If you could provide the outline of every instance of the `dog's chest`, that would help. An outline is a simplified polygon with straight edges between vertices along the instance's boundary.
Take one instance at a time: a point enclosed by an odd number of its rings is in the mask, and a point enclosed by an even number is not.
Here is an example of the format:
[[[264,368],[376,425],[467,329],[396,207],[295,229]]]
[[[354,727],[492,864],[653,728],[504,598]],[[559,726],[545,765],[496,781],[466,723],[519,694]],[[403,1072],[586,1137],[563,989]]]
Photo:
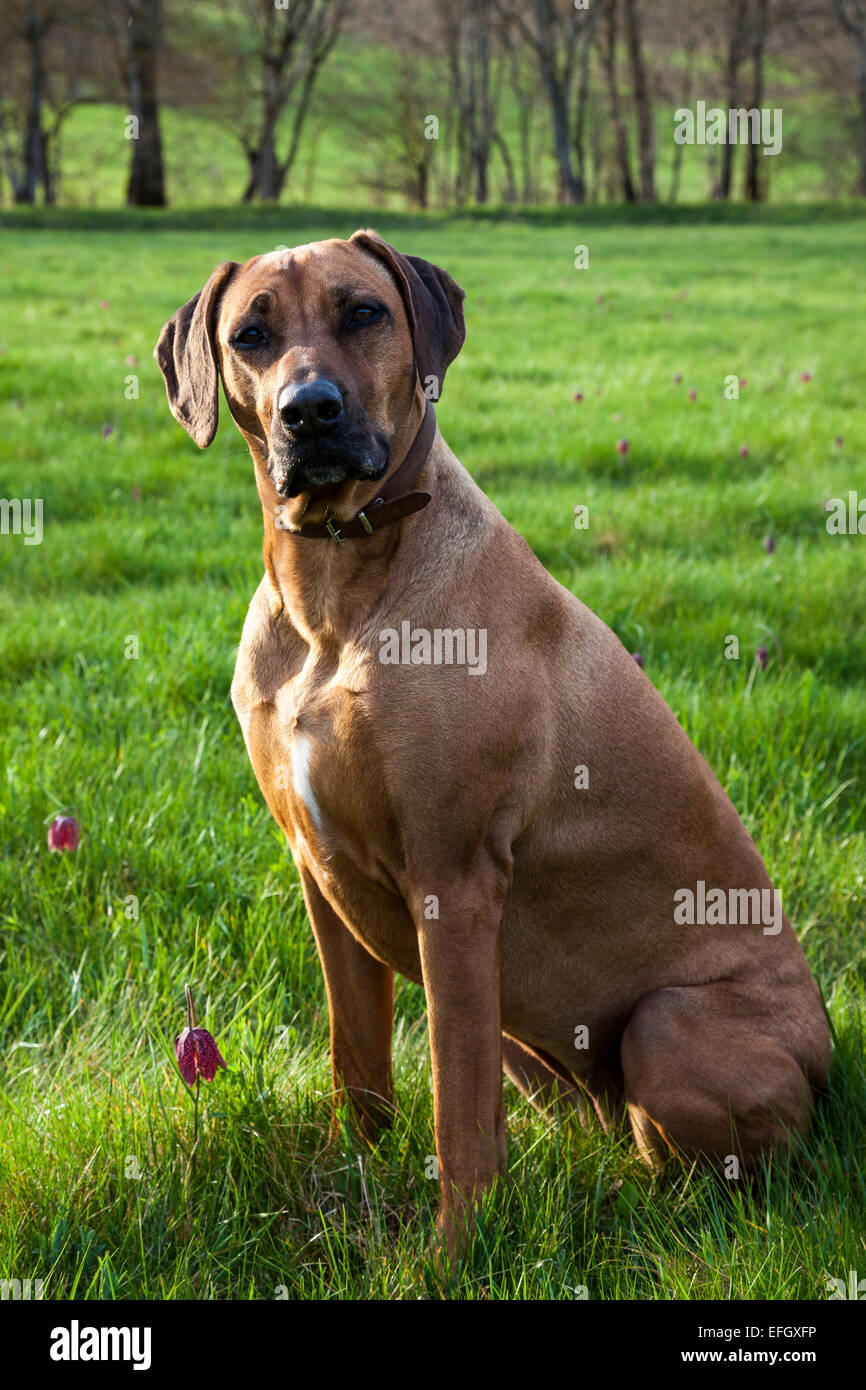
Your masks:
[[[302,858],[320,880],[337,873],[338,867],[351,863],[363,872],[379,860],[384,848],[380,832],[388,820],[383,803],[385,792],[371,748],[372,735],[367,696],[337,673],[327,677],[305,667],[274,690],[272,698],[253,701],[247,708],[237,707],[252,764],[269,807],[286,834],[296,859]]]

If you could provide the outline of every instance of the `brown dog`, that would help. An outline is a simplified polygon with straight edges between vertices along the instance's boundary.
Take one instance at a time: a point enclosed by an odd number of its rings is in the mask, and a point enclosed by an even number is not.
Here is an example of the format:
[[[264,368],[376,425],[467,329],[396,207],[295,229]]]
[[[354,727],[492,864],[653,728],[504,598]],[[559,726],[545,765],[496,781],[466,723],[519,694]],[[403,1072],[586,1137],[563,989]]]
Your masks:
[[[721,1166],[729,1176],[804,1132],[830,1057],[828,1028],[817,988],[755,848],[725,793],[652,685],[608,628],[548,573],[465,472],[437,430],[430,402],[464,339],[462,292],[445,272],[362,231],[347,241],[330,240],[219,267],[200,292],[165,325],[156,350],[173,413],[202,448],[215,437],[220,376],[231,412],[252,453],[264,519],[264,578],[249,608],[231,694],[261,790],[292,848],[322,961],[329,1001],[334,1088],[352,1098],[368,1136],[390,1115],[393,971],[424,985],[427,998],[442,1201],[438,1224],[453,1251],[467,1213],[506,1161],[502,1069],[538,1104],[592,1102],[604,1123],[626,1103],[640,1151],[653,1164],[671,1150]]]

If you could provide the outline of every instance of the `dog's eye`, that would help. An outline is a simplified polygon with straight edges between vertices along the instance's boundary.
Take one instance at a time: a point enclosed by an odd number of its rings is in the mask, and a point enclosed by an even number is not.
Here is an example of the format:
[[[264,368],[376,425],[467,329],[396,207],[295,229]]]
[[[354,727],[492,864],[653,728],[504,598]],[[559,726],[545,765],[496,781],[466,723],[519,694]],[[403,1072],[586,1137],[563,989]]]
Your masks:
[[[380,306],[365,303],[357,305],[350,313],[348,321],[350,326],[359,326],[368,324],[375,321],[381,317],[383,312]]]
[[[264,333],[258,328],[254,326],[248,326],[235,333],[232,338],[232,344],[239,347],[257,347],[263,345],[266,341]]]

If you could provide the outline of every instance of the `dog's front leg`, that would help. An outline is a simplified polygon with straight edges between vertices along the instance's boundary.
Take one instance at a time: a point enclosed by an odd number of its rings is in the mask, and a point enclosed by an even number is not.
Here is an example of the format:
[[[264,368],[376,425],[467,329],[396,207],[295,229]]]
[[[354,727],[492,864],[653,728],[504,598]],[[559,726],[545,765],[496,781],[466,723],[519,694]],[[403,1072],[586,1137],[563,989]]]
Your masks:
[[[336,1105],[348,1096],[354,1109],[362,1132],[371,1143],[393,1118],[391,1051],[393,1019],[393,970],[372,956],[343,923],[324,898],[311,874],[300,868],[302,886],[323,969],[329,1006],[332,1073]]]
[[[453,887],[442,899],[439,919],[420,918],[419,943],[427,1002],[434,1099],[434,1113],[441,1196],[436,1230],[448,1256],[453,1259],[460,1253],[471,1228],[473,1210],[507,1159],[503,1101],[499,972],[501,895],[468,887],[462,892]]]

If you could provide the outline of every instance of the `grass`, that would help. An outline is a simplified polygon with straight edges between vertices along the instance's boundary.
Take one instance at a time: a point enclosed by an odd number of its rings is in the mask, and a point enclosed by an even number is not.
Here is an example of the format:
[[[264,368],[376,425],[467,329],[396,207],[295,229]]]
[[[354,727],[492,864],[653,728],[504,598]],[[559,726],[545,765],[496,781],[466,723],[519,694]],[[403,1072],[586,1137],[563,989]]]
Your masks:
[[[217,260],[351,230],[370,214],[310,210],[157,215],[28,213],[5,215],[0,497],[43,497],[46,535],[39,547],[1,536],[0,921],[0,1277],[43,1278],[47,1298],[411,1298],[439,1293],[426,1251],[437,1196],[423,994],[401,981],[395,1006],[398,1125],[371,1153],[344,1127],[331,1135],[325,993],[292,862],[258,792],[228,698],[234,651],[260,571],[260,518],[248,456],[225,411],[216,444],[201,455],[170,418],[151,350],[164,318],[199,288]],[[509,1085],[510,1178],[486,1206],[472,1257],[450,1292],[464,1298],[825,1298],[827,1276],[866,1275],[864,906],[866,689],[866,539],[827,535],[823,502],[859,486],[865,447],[866,331],[860,309],[862,213],[781,207],[733,224],[728,210],[662,213],[377,218],[382,234],[447,266],[467,290],[468,344],[451,371],[439,413],[449,443],[547,566],[645,658],[647,670],[730,792],[782,892],[826,999],[837,1043],[831,1088],[802,1165],[732,1193],[683,1170],[658,1183],[645,1172],[627,1135],[546,1126]],[[203,1091],[202,1139],[191,1158],[192,1106],[170,1056],[187,979],[230,1067]],[[75,856],[48,855],[46,825],[64,810],[78,816],[83,843]],[[575,244],[590,246],[590,270],[573,269]],[[727,375],[747,380],[736,401],[723,395]],[[574,530],[573,507],[588,504],[590,528]],[[739,637],[739,661],[723,656],[728,635]],[[759,643],[771,653],[766,672],[754,664]]]

